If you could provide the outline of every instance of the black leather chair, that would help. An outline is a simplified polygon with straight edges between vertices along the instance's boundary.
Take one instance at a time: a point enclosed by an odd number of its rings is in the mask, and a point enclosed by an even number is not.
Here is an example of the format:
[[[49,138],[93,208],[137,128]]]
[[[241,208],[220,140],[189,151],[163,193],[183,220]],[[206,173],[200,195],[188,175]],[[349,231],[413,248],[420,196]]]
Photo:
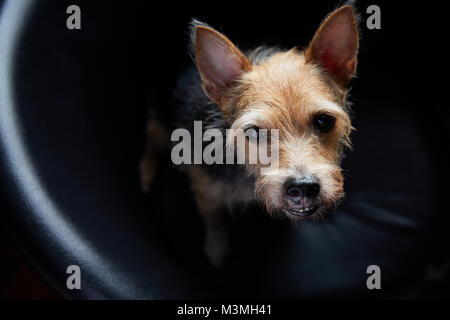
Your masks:
[[[153,51],[158,57],[179,56],[170,72],[162,74],[163,67],[149,64],[142,71],[139,64],[147,59],[136,44],[142,42],[141,33],[133,33],[133,20],[124,18],[134,9],[115,1],[112,6],[83,2],[82,30],[69,31],[65,25],[67,1],[41,1],[11,0],[3,3],[0,21],[0,166],[5,223],[29,260],[46,281],[66,298],[139,299],[236,297],[271,298],[375,297],[391,298],[442,297],[448,287],[448,274],[430,266],[448,258],[445,232],[448,225],[441,195],[441,162],[436,152],[439,144],[420,114],[405,111],[403,97],[387,99],[356,89],[353,94],[355,117],[354,149],[344,161],[347,197],[337,212],[323,221],[305,223],[297,229],[271,219],[256,207],[230,217],[233,253],[222,271],[209,266],[201,251],[202,225],[191,196],[187,179],[169,165],[161,166],[151,193],[147,197],[140,192],[137,168],[144,140],[146,95],[150,92],[150,103],[159,103],[164,112],[161,90],[169,92],[173,78],[187,60],[183,42],[184,33],[180,31],[180,45],[168,53]],[[73,264],[81,266],[82,290],[66,289],[66,268]],[[382,290],[368,290],[366,268],[374,264],[381,267]],[[142,78],[159,85],[154,95]]]

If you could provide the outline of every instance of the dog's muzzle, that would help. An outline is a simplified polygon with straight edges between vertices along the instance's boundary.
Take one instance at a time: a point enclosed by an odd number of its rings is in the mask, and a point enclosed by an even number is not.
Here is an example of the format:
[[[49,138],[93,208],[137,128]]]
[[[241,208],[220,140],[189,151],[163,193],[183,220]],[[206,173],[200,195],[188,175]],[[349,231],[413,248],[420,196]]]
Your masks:
[[[311,177],[300,179],[292,179],[288,181],[285,185],[285,197],[287,205],[285,209],[288,212],[293,215],[301,217],[305,217],[310,216],[317,211],[319,207],[317,197],[320,191],[320,186],[316,179]]]

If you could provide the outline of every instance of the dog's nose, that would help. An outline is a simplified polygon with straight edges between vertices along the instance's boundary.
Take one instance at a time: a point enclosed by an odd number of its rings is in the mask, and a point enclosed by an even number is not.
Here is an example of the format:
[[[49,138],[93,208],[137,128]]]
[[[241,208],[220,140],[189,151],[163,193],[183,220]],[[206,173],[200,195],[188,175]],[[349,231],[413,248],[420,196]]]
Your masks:
[[[287,197],[291,199],[293,202],[297,202],[301,200],[302,198],[306,198],[313,199],[319,194],[320,188],[319,184],[315,182],[301,182],[299,183],[294,183],[287,186],[286,193]]]

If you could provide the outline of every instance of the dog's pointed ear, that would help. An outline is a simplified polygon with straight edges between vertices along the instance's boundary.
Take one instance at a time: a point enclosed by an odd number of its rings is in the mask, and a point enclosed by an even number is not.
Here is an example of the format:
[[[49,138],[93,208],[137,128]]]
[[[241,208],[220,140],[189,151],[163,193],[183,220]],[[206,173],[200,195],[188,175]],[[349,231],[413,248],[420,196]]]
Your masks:
[[[305,52],[306,62],[315,63],[320,65],[326,69],[334,78],[339,85],[344,89],[348,83],[355,74],[357,62],[357,56],[359,44],[357,22],[353,9],[351,5],[344,5],[333,12],[323,21]]]
[[[250,71],[252,67],[249,61],[229,39],[222,34],[208,26],[194,21],[192,31],[192,41],[197,67],[201,77],[204,90],[207,95],[216,103],[220,105],[228,98],[229,90],[236,84],[236,80],[245,72]]]

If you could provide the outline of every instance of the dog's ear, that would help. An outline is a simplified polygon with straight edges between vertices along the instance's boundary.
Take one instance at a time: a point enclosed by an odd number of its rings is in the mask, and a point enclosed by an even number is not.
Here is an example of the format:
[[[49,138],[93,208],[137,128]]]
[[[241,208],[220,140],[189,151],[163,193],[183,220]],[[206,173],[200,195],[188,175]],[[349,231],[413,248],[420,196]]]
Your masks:
[[[344,5],[330,14],[322,23],[316,32],[310,44],[305,53],[306,62],[316,63],[325,68],[334,78],[339,85],[344,89],[354,75],[356,70],[359,41],[358,36],[357,21],[351,5]]]
[[[250,71],[252,67],[249,61],[229,39],[219,32],[204,24],[193,22],[192,38],[193,46],[197,67],[201,77],[204,90],[207,95],[216,103],[220,105],[228,98],[229,90],[236,84],[236,80],[245,72]]]

